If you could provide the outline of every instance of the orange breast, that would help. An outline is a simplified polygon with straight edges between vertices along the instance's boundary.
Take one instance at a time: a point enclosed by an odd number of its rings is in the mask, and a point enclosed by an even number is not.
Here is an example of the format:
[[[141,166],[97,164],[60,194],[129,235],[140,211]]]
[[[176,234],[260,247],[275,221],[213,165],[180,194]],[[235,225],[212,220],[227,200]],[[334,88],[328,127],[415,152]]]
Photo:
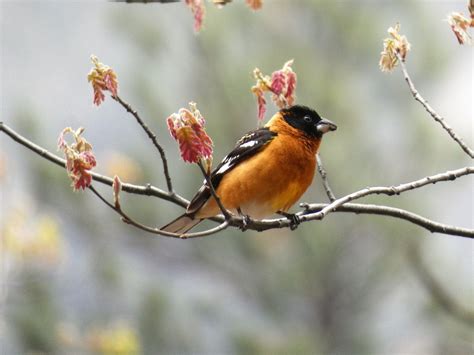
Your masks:
[[[255,218],[262,218],[278,211],[287,211],[302,195],[312,182],[316,165],[315,155],[319,147],[320,140],[303,141],[292,135],[281,133],[259,153],[238,165],[224,176],[217,189],[217,193],[226,208],[234,212],[239,207],[243,213]],[[220,212],[214,199],[210,199],[196,216],[202,218],[213,216]]]

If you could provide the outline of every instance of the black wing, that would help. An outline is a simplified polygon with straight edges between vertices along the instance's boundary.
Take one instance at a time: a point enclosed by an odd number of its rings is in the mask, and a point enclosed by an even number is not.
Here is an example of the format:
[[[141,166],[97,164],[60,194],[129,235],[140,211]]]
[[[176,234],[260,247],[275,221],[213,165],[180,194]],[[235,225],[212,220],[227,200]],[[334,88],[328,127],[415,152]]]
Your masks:
[[[221,162],[214,170],[211,174],[211,182],[216,190],[224,175],[234,168],[239,163],[249,158],[259,151],[275,137],[278,133],[270,131],[268,128],[261,128],[250,132],[243,136],[236,144],[234,148]],[[187,214],[193,214],[208,200],[211,195],[210,189],[205,180],[203,185],[199,190],[190,203],[187,209]]]

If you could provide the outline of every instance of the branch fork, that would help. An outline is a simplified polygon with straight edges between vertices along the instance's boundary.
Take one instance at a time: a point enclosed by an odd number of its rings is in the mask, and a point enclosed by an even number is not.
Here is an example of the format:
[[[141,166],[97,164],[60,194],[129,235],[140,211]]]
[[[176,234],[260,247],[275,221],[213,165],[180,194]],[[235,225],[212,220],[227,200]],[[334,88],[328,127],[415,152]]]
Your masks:
[[[329,184],[328,177],[319,153],[317,157],[318,169],[329,203],[325,204],[301,204],[302,210],[295,214],[301,222],[316,220],[321,220],[331,213],[336,212],[347,212],[383,215],[405,220],[434,232],[465,237],[474,238],[474,230],[439,223],[405,210],[386,206],[366,204],[356,204],[350,202],[372,194],[398,195],[404,192],[442,181],[453,181],[459,177],[474,174],[474,165],[430,176],[400,185],[383,187],[370,187],[336,198]],[[111,204],[90,184],[89,189],[107,205],[120,215],[124,222],[145,231],[163,236],[183,239],[201,237],[213,234],[223,230],[231,226],[260,231],[271,229],[291,227],[292,221],[288,218],[257,220],[245,219],[241,216],[235,216],[225,208],[215,190],[208,172],[199,159],[198,165],[210,189],[211,195],[216,201],[223,215],[211,219],[220,223],[218,226],[202,232],[178,234],[162,231],[157,228],[144,225],[136,221],[125,213],[119,203]],[[130,193],[156,197],[184,207],[188,205],[188,201],[174,192],[168,166],[166,155],[156,136],[133,108],[118,95],[115,76],[109,86],[106,79],[103,84],[98,72],[99,77],[92,80],[96,84],[106,85],[95,89],[107,90],[111,91],[111,97],[121,105],[126,111],[132,115],[145,132],[160,155],[167,187],[167,191],[162,190],[150,184],[143,186],[128,184],[120,184],[121,190]],[[474,160],[474,152],[428,103],[416,89],[407,71],[404,61],[404,55],[398,51],[394,54],[400,64],[404,77],[415,100],[420,102],[433,119],[439,123],[442,127],[470,158]],[[44,158],[66,169],[66,161],[23,137],[5,124],[0,121],[0,130],[14,140]],[[93,180],[110,186],[114,183],[112,178],[98,174],[94,172],[89,172]],[[410,47],[407,41],[406,50]],[[99,69],[110,69],[100,67]]]
[[[455,178],[469,175],[474,173],[474,167],[467,167],[459,169],[426,177],[418,180],[393,187],[384,187],[366,188],[340,198],[328,204],[312,204],[304,203],[300,206],[305,209],[297,213],[302,222],[323,219],[327,214],[335,212],[350,212],[360,214],[384,215],[405,220],[422,227],[432,232],[465,237],[474,239],[474,230],[439,223],[405,210],[386,206],[348,203],[373,193],[384,193],[388,195],[395,191],[399,193],[419,188],[426,185],[444,181],[451,181]],[[179,235],[171,233],[166,233],[156,228],[142,225],[134,220],[121,210],[117,211],[114,205],[102,198],[100,199],[121,215],[131,225],[148,232],[165,236],[183,239],[201,237],[217,233],[231,226],[240,228],[243,224],[242,217],[232,216],[227,220],[222,217],[216,217],[212,219],[220,223],[217,227],[201,232]],[[171,202],[185,208],[190,202],[177,194],[164,191],[150,184],[144,186],[122,183],[121,190],[129,193],[147,196],[151,196]],[[53,154],[22,136],[16,132],[4,123],[0,121],[0,131],[28,149],[59,166],[65,168],[65,160]],[[247,221],[247,229],[258,231],[281,228],[289,228],[291,221],[287,218],[256,220],[251,219]],[[91,171],[93,180],[110,186],[114,183],[112,178]]]
[[[442,116],[437,113],[420,94],[415,87],[409,75],[404,61],[399,53],[396,53],[397,58],[401,66],[402,71],[406,82],[414,99],[420,103],[435,121],[439,123],[442,127],[470,158],[474,160],[474,152],[464,141],[453,129],[445,120]]]

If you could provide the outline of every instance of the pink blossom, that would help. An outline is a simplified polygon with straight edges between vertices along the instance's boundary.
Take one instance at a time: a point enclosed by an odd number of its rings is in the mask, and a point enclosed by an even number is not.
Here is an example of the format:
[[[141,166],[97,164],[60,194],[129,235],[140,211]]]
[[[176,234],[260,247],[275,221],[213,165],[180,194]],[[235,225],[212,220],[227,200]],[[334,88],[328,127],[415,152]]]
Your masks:
[[[447,16],[447,21],[456,37],[460,45],[461,44],[470,43],[472,38],[468,32],[469,26],[473,27],[474,20],[470,20],[466,18],[463,14],[457,12],[453,12]]]
[[[205,13],[205,5],[204,0],[186,0],[185,2],[186,4],[191,10],[194,17],[194,28],[195,32],[199,32],[201,29],[203,24]]]
[[[394,27],[390,27],[387,31],[391,37],[384,39],[383,46],[383,50],[381,53],[381,57],[379,61],[379,66],[382,72],[388,72],[393,70],[397,66],[398,62],[398,57],[399,55],[404,62],[407,55],[411,48],[411,44],[408,42],[407,37],[399,33],[400,29],[400,25],[398,22]]]
[[[264,95],[265,91],[272,93],[272,101],[280,108],[288,107],[293,105],[295,101],[295,94],[297,79],[296,73],[292,69],[293,60],[289,60],[284,64],[283,68],[272,73],[271,77],[263,75],[257,67],[254,71],[254,76],[257,81],[255,85],[251,88],[252,92],[256,95],[258,108],[258,117],[259,121],[263,120],[266,110],[266,101]]]
[[[92,181],[92,177],[90,174],[90,170],[96,166],[96,161],[94,156],[92,152],[84,152],[79,154],[77,158],[72,161],[72,167],[69,172],[69,175],[73,182],[72,187],[73,185],[74,190],[83,189],[91,185]],[[71,166],[71,164],[68,165]]]
[[[285,73],[281,70],[279,70],[272,73],[271,84],[271,91],[276,95],[280,95],[286,86],[286,77]]]
[[[266,111],[266,101],[264,95],[264,91],[259,88],[257,88],[253,91],[257,98],[258,114],[258,120],[261,121],[264,119]]]
[[[204,127],[205,121],[201,114],[197,109],[195,103],[190,103],[190,110],[183,108],[181,108],[178,112],[171,115],[167,118],[167,124],[171,135],[178,143],[181,156],[185,162],[196,163],[203,159],[208,159],[212,157],[213,149],[213,142],[206,132]]]
[[[104,76],[104,81],[106,89],[110,91],[112,96],[116,97],[117,96],[118,88],[118,83],[116,74],[113,70],[109,68],[105,73]]]
[[[63,150],[66,160],[66,167],[68,175],[72,181],[73,190],[84,189],[92,184],[92,177],[89,171],[97,165],[95,156],[92,151],[92,146],[81,136],[84,130],[81,128],[75,131],[68,127],[61,132],[58,141],[58,149]],[[74,138],[75,142],[71,144],[68,144],[65,138],[66,134],[71,134]]]
[[[263,4],[263,0],[246,0],[247,5],[254,10],[260,10]]]
[[[287,73],[287,87],[285,97],[289,106],[292,106],[295,100],[295,96],[296,82],[297,78],[296,77],[296,72],[295,74],[292,70]]]
[[[113,181],[112,188],[113,190],[114,204],[116,208],[120,208],[120,194],[122,187],[122,183],[120,179],[117,175],[115,175]]]
[[[95,67],[89,72],[88,76],[88,80],[92,85],[94,95],[93,96],[93,103],[98,106],[104,101],[105,97],[103,91],[110,91],[112,96],[115,97],[118,95],[118,82],[116,73],[109,67],[99,62],[98,58],[94,56],[91,56],[91,59]]]

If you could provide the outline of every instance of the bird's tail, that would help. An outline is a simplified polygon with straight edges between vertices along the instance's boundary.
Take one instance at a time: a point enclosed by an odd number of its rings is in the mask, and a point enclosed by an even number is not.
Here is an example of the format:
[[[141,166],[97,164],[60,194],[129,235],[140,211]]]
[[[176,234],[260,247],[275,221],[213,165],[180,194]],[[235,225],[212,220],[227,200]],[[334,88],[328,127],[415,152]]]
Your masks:
[[[187,214],[183,214],[172,221],[168,224],[159,229],[159,230],[180,234],[184,234],[202,221],[202,219],[197,218],[193,218],[193,217]]]

